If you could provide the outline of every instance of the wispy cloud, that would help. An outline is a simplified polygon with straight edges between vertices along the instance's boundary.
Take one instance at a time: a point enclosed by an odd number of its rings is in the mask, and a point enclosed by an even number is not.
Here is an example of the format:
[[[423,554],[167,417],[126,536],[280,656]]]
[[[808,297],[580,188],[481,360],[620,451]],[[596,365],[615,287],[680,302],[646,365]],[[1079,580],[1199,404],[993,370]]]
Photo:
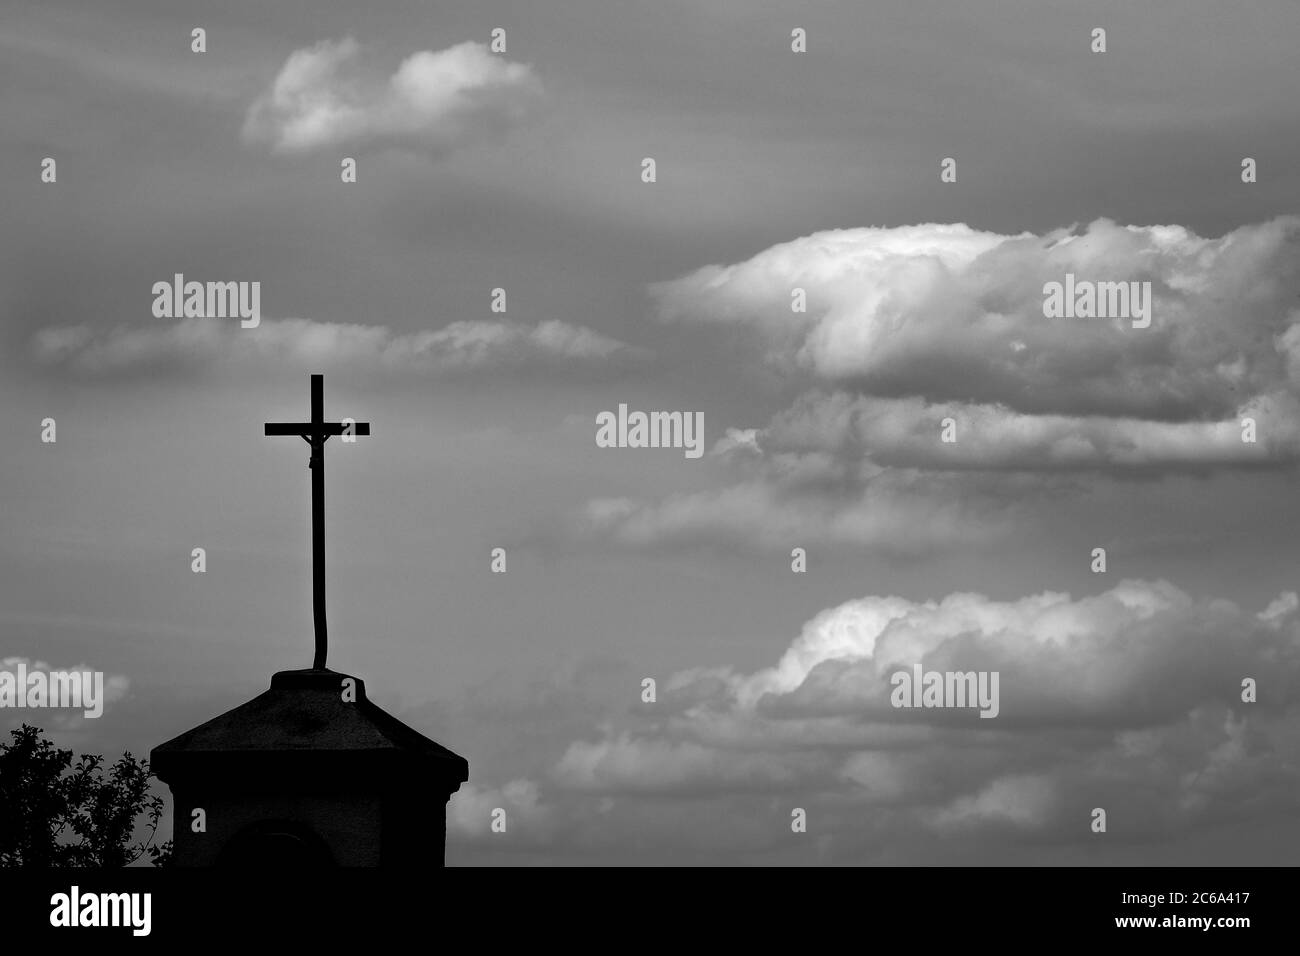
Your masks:
[[[122,326],[99,330],[85,324],[41,329],[32,337],[32,355],[42,365],[80,375],[108,377],[221,364],[325,367],[343,364],[390,371],[447,374],[540,367],[584,368],[620,367],[645,360],[647,352],[587,328],[551,320],[532,325],[502,320],[459,321],[437,330],[398,334],[386,326],[321,322],[304,319],[264,319],[256,329],[241,329],[236,321],[205,318],[190,318],[157,324]]]

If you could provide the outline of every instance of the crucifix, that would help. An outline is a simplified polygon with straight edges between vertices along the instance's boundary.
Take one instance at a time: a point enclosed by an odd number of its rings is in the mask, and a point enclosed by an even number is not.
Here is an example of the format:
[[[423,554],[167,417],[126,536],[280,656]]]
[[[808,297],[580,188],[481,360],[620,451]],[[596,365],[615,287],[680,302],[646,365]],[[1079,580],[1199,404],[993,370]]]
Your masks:
[[[323,450],[324,442],[332,435],[370,435],[369,423],[330,423],[323,420],[323,375],[311,374],[310,382],[311,421],[299,423],[264,423],[265,436],[297,435],[307,441],[311,449],[309,465],[312,471],[312,540],[313,562],[313,596],[315,643],[314,670],[326,669],[327,638],[325,600],[324,495],[324,465]]]

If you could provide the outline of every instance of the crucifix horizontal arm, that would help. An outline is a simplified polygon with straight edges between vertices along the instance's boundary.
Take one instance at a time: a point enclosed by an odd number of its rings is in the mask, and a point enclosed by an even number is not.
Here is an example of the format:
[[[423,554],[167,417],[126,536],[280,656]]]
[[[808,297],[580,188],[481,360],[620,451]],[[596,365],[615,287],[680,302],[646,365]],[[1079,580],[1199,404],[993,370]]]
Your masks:
[[[298,435],[310,440],[316,436],[326,438],[332,435],[341,435],[348,432],[350,427],[352,435],[370,436],[370,424],[365,422],[360,422],[350,425],[334,422],[324,422],[318,423],[305,422],[301,423],[265,423],[264,428],[264,436],[285,436]]]

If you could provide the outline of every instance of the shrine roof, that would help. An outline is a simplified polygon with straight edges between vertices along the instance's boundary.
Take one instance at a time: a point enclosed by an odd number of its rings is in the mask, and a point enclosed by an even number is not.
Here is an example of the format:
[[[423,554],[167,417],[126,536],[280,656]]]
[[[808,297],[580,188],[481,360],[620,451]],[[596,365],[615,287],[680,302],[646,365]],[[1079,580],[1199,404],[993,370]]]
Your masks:
[[[308,669],[275,673],[268,691],[154,748],[150,762],[160,776],[175,766],[176,758],[189,759],[205,754],[261,754],[318,752],[346,754],[382,753],[404,754],[437,762],[442,772],[462,782],[468,778],[468,761],[397,719],[366,698],[363,680],[328,669]],[[344,700],[345,679],[355,681],[354,701]]]

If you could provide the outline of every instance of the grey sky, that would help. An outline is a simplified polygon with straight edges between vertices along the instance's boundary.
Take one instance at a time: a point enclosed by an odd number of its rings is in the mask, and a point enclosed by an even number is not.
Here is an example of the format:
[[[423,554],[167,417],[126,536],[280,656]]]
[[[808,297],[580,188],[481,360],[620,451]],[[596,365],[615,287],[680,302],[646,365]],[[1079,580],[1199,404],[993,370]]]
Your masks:
[[[0,159],[6,227],[0,234],[0,655],[96,667],[130,682],[100,721],[46,721],[78,749],[140,752],[261,691],[274,670],[304,666],[311,650],[306,451],[262,436],[261,423],[305,415],[308,371],[325,372],[326,414],[371,421],[373,437],[329,448],[331,666],[366,678],[371,698],[469,759],[472,780],[452,809],[448,862],[1295,863],[1300,640],[1294,613],[1257,617],[1296,584],[1300,257],[1300,132],[1294,53],[1300,10],[1294,2],[1122,2],[604,3],[136,3],[6,2],[0,18]],[[889,637],[941,659],[1003,668],[1004,707],[994,729],[908,722],[856,696],[828,722],[799,708],[881,690],[860,601],[911,601]],[[245,121],[295,53],[352,39],[338,82],[312,74],[303,89],[356,97],[357,113],[332,117],[316,145],[280,152]],[[1035,315],[1043,280],[1069,268],[1156,284],[1152,333]],[[737,428],[758,442],[690,461],[679,452],[595,448],[595,414],[618,407],[703,411],[706,449]],[[179,272],[192,279],[261,281],[263,325],[152,318],[150,286]],[[412,55],[488,41],[495,26],[508,31],[505,56],[415,62],[405,100],[388,80]],[[857,649],[813,647],[795,686],[761,677],[822,621]],[[1067,592],[1068,646],[1048,654],[1053,628],[1024,609],[1043,592]],[[956,471],[928,439],[944,407],[963,422]],[[1258,398],[1259,452],[1217,431]],[[917,608],[966,592],[991,629]],[[988,254],[972,267],[956,241],[921,224],[966,224]],[[788,314],[790,285],[813,286],[806,326]],[[1090,807],[1114,807],[1110,834],[1088,833]],[[484,833],[492,806],[512,811],[508,836]],[[1258,705],[1235,698],[1242,676],[1263,677]],[[810,810],[806,841],[789,833],[790,808]],[[660,704],[641,704],[641,678],[659,680]],[[491,548],[507,548],[508,574],[488,573]],[[794,546],[809,549],[808,574],[790,573]],[[340,183],[341,157],[358,159],[358,182]],[[507,315],[489,311],[492,288],[508,290]],[[1109,572],[1090,573],[1089,554],[1106,546]],[[1242,157],[1258,160],[1259,182],[1240,182]],[[42,418],[58,420],[57,444],[39,442]],[[39,181],[43,157],[58,159],[57,184]],[[1107,53],[1088,51],[1094,26],[1107,28]],[[790,52],[792,28],[808,30],[808,53]],[[938,181],[946,156],[958,159],[958,182]],[[202,546],[209,571],[190,573],[190,549]],[[195,26],[207,29],[207,53],[189,51]],[[645,156],[657,159],[657,183],[639,181]],[[1072,251],[1043,251],[1073,229]],[[465,99],[439,101],[451,76]]]

